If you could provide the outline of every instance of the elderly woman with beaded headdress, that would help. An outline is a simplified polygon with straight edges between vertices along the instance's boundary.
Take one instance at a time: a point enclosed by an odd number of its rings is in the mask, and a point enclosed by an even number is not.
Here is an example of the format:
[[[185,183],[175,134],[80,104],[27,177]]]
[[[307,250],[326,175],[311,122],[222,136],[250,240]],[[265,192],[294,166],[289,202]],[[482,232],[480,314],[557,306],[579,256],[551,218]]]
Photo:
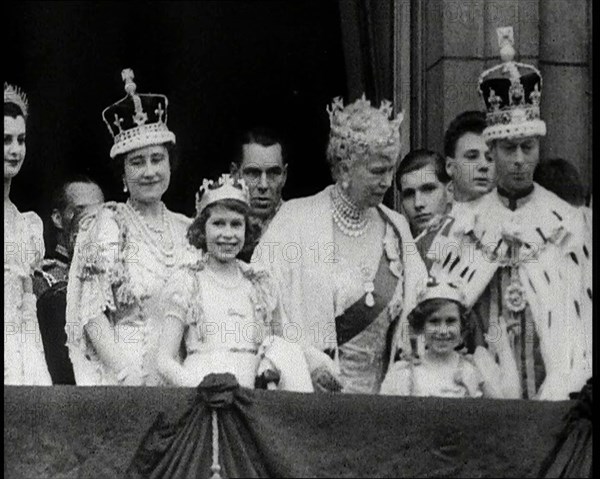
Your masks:
[[[592,246],[590,236],[582,215],[565,201],[533,181],[534,170],[539,160],[539,141],[546,133],[546,124],[540,117],[542,76],[534,66],[515,61],[511,27],[498,29],[500,52],[503,63],[483,72],[479,80],[479,89],[487,110],[487,126],[482,134],[488,145],[490,154],[496,164],[497,187],[488,194],[468,204],[435,238],[431,250],[444,253],[434,258],[431,274],[442,272],[459,276],[466,280],[466,306],[478,309],[481,322],[476,342],[491,331],[497,331],[499,318],[506,320],[510,344],[519,371],[521,397],[528,399],[553,400],[567,400],[570,392],[578,392],[592,374]]]
[[[69,276],[67,296],[67,330],[69,351],[77,385],[158,385],[162,380],[156,370],[156,351],[160,329],[159,294],[171,275],[175,265],[184,258],[189,247],[185,234],[191,221],[186,216],[169,211],[161,200],[169,185],[174,159],[175,136],[167,127],[167,99],[164,95],[138,94],[131,69],[122,71],[127,96],[104,110],[103,118],[115,140],[109,155],[122,175],[124,192],[130,192],[126,203],[107,202],[80,228]]]
[[[42,220],[33,212],[20,213],[9,197],[12,180],[19,172],[23,164],[26,151],[26,121],[28,113],[28,102],[24,93],[18,88],[4,83],[4,90],[4,385],[51,385],[52,383],[46,364],[36,312],[36,299],[33,293],[32,280],[34,268],[40,266],[44,254],[43,231]]]
[[[316,390],[340,390],[351,393],[378,393],[389,359],[390,341],[393,330],[397,330],[400,344],[407,344],[406,316],[415,304],[415,284],[427,274],[418,253],[414,251],[413,239],[405,218],[381,204],[385,194],[391,185],[400,150],[400,125],[402,118],[390,119],[393,113],[391,104],[385,100],[377,109],[363,97],[345,107],[341,99],[335,99],[328,110],[331,126],[327,154],[335,183],[313,196],[290,201],[283,205],[260,242],[253,259],[271,271],[280,284],[287,321],[283,328],[284,338],[304,345]]]
[[[206,375],[213,373],[232,373],[241,385],[248,388],[265,387],[306,392],[314,391],[302,349],[298,345],[289,343],[281,338],[282,310],[277,287],[270,276],[237,258],[251,232],[248,226],[250,207],[249,191],[243,180],[237,180],[226,174],[217,181],[204,180],[197,197],[197,215],[187,233],[190,244],[196,248],[195,260],[184,264],[173,274],[163,292],[161,302],[164,319],[158,356],[158,370],[172,386],[198,386]],[[179,356],[183,344],[185,352],[183,362]]]

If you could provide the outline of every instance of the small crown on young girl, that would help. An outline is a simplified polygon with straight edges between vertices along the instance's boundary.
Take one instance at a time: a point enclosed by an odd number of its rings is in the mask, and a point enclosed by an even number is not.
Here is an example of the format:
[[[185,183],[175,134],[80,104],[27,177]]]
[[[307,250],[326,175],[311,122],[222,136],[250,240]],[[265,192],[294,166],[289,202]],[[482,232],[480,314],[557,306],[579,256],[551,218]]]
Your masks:
[[[249,206],[250,205],[249,192],[244,180],[233,177],[229,174],[223,174],[216,182],[208,179],[204,179],[196,196],[196,213],[198,215],[209,205],[221,200],[229,199],[239,201]]]
[[[27,118],[28,112],[28,100],[26,95],[19,87],[11,85],[4,81],[4,103],[12,103],[18,106],[21,110],[25,119]]]
[[[456,280],[447,280],[439,279],[433,276],[429,276],[423,285],[421,285],[417,294],[417,303],[420,303],[430,299],[446,299],[455,301],[461,304],[465,305],[466,299],[463,289],[463,284]]]
[[[379,108],[373,107],[363,94],[361,98],[352,103],[345,106],[341,97],[334,98],[332,104],[326,108],[330,123],[330,136],[354,144],[374,149],[394,146],[400,149],[400,126],[403,120],[403,115],[402,111],[393,120],[393,107],[390,101],[383,100]]]

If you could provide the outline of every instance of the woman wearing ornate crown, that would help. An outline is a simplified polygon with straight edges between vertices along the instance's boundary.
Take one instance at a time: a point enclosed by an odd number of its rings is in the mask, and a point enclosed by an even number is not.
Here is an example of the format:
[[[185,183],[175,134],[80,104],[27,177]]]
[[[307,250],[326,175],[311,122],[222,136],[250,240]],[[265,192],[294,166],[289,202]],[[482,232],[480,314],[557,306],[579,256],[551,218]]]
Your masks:
[[[401,344],[406,344],[406,316],[415,304],[415,284],[427,274],[418,253],[412,254],[413,240],[407,222],[402,216],[381,204],[391,184],[400,150],[400,125],[402,117],[391,120],[393,106],[385,100],[379,109],[373,107],[364,97],[344,107],[341,99],[336,99],[328,110],[331,126],[327,154],[335,183],[313,196],[290,201],[283,205],[261,240],[253,258],[270,270],[280,284],[285,312],[289,322],[283,326],[284,337],[304,344],[316,390],[339,391],[353,393],[378,393],[389,359],[389,345],[393,330],[397,330]]]
[[[459,353],[456,348],[462,343],[468,317],[461,285],[448,281],[443,281],[430,277],[418,294],[418,304],[408,316],[410,326],[415,334],[424,337],[425,350],[421,357],[409,356],[396,362],[390,367],[382,384],[381,394],[393,395],[461,397],[520,398],[520,387],[516,364],[510,348],[505,321],[500,317],[493,333],[486,337],[489,349],[479,345],[472,356]],[[495,356],[502,365],[498,367]]]
[[[224,174],[217,183],[205,180],[201,189],[203,196],[197,196],[197,215],[187,234],[189,242],[198,249],[197,260],[184,265],[172,276],[164,290],[161,301],[164,318],[158,357],[158,368],[169,384],[180,386],[197,386],[208,373],[233,373],[241,386],[254,388],[257,376],[268,379],[267,370],[273,379],[278,376],[280,389],[312,392],[312,384],[301,348],[281,338],[281,310],[276,287],[267,273],[255,270],[253,266],[236,259],[249,235],[248,223],[249,203],[248,190],[242,181],[235,180]],[[185,358],[182,363],[180,356],[182,341],[185,347]]]
[[[32,277],[34,268],[40,264],[44,255],[43,228],[42,220],[33,212],[20,213],[9,197],[12,180],[19,172],[23,164],[26,151],[26,122],[28,111],[27,97],[18,88],[4,83],[4,90],[4,385],[51,385],[52,383],[47,367],[36,312],[36,299],[32,289]]]
[[[170,183],[175,136],[166,126],[167,100],[166,96],[137,94],[132,70],[122,70],[127,96],[104,111],[103,118],[115,140],[109,156],[122,173],[123,189],[130,194],[126,203],[106,202],[91,219],[81,226],[70,271],[67,295],[67,328],[69,352],[77,385],[159,385],[162,380],[156,370],[156,352],[160,330],[159,296],[177,263],[183,259],[189,246],[185,234],[191,221],[183,215],[169,211],[161,200]]]

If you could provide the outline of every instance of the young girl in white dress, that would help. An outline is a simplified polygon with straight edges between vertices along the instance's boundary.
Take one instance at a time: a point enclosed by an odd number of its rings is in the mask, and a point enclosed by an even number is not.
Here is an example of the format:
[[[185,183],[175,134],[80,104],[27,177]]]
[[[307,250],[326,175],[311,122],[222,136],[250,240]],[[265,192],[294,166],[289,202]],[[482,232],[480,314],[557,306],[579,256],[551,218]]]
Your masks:
[[[26,121],[28,110],[27,98],[18,88],[4,83],[4,90],[4,385],[51,385],[52,381],[47,368],[37,317],[36,300],[32,287],[33,270],[40,265],[44,255],[43,228],[42,220],[33,212],[20,213],[9,197],[12,180],[19,172],[24,162],[26,150]]]
[[[158,355],[158,370],[169,384],[177,386],[197,386],[209,373],[233,373],[241,386],[254,389],[256,379],[265,369],[270,370],[279,376],[279,389],[312,392],[312,384],[302,351],[299,346],[282,339],[282,313],[276,287],[267,273],[258,271],[236,258],[242,249],[247,237],[247,217],[249,208],[248,191],[242,180],[235,180],[224,174],[217,183],[205,180],[201,189],[202,197],[197,196],[197,216],[188,231],[188,239],[198,250],[197,261],[182,265],[169,281],[163,292],[161,301],[164,319]]]
[[[488,349],[478,345],[473,356],[460,353],[455,349],[461,344],[467,316],[462,290],[458,284],[450,282],[439,282],[434,278],[430,277],[418,296],[418,304],[408,316],[410,326],[419,339],[424,341],[425,350],[420,357],[412,357],[395,362],[389,369],[382,385],[381,394],[392,395],[449,397],[456,398],[470,397],[515,398],[520,397],[516,364],[511,354],[504,320],[499,318],[495,328],[489,330],[496,334],[487,336]],[[494,359],[494,354],[505,367],[500,368]]]

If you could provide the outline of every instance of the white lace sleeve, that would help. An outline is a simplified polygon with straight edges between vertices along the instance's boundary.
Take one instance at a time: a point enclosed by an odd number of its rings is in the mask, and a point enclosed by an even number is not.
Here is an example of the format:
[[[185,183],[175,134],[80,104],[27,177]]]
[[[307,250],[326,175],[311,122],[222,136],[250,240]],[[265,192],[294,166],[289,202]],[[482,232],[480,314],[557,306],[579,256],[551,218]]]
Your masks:
[[[41,266],[45,253],[45,248],[43,236],[43,223],[40,217],[35,212],[27,212],[22,214],[27,226],[27,230],[29,234],[29,246],[30,250],[27,251],[27,260],[32,270]]]
[[[81,225],[76,244],[69,274],[67,293],[67,330],[69,346],[76,346],[86,348],[84,329],[90,320],[104,314],[110,321],[111,315],[116,311],[115,298],[111,282],[111,277],[117,269],[120,231],[114,212],[105,207],[85,224]]]

